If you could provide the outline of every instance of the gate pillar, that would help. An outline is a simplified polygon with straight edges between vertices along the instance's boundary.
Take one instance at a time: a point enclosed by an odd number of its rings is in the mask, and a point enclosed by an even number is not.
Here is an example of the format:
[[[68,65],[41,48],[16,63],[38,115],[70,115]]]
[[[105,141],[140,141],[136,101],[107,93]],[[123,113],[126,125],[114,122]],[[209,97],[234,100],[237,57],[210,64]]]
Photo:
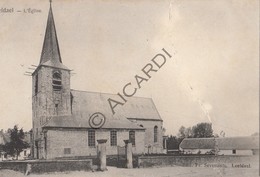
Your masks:
[[[133,168],[132,152],[132,143],[128,140],[124,140],[125,144],[125,150],[126,154],[125,152],[126,156],[126,168]]]
[[[99,160],[98,166],[98,170],[103,171],[107,170],[106,163],[106,144],[107,140],[105,139],[99,139],[101,140],[97,140],[98,144],[98,162]]]

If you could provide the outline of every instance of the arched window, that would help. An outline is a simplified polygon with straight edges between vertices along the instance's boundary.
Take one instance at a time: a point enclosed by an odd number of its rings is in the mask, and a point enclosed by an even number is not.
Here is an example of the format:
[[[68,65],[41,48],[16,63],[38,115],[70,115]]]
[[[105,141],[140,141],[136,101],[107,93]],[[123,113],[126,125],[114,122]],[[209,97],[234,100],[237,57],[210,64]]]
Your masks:
[[[89,130],[88,133],[88,146],[93,147],[95,147],[95,131],[93,130]]]
[[[36,74],[35,77],[35,88],[34,86],[35,90],[35,94],[39,93],[38,92],[38,74]]]
[[[156,125],[154,128],[154,142],[158,142],[158,127]]]
[[[53,74],[53,76],[52,80],[53,78],[52,82],[53,90],[56,91],[60,91],[62,88],[62,86],[61,73],[57,71],[56,70]]]
[[[113,131],[115,130],[111,131],[110,132],[110,145],[113,146],[117,146],[117,131]]]

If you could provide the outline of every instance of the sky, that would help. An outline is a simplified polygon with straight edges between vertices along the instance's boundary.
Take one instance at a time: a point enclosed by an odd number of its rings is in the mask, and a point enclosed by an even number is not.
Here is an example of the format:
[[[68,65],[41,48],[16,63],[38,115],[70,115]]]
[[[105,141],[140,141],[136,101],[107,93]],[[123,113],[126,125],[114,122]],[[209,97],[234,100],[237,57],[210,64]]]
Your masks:
[[[111,93],[121,92],[124,85],[129,82],[135,83],[134,76],[142,73],[141,69],[157,54],[162,52],[162,47],[171,54],[172,58],[167,60],[158,72],[151,73],[151,79],[142,83],[135,96],[148,97],[152,98],[162,119],[167,134],[176,135],[181,126],[189,127],[201,122],[211,122],[215,133],[219,134],[223,130],[226,136],[247,136],[259,131],[259,5],[257,0],[246,1],[242,0],[160,0],[156,1],[148,0],[134,1],[110,0],[106,1],[102,0],[53,0],[52,6],[63,64],[72,70],[71,89]],[[49,0],[1,0],[0,5],[0,52],[1,80],[0,94],[1,102],[0,129],[11,128],[16,124],[25,130],[30,130],[32,126],[32,77],[23,75],[26,71],[30,72],[31,65],[39,65],[49,7]],[[14,12],[10,13],[4,13],[2,8],[13,8]],[[32,13],[27,13],[29,8],[38,12]]]

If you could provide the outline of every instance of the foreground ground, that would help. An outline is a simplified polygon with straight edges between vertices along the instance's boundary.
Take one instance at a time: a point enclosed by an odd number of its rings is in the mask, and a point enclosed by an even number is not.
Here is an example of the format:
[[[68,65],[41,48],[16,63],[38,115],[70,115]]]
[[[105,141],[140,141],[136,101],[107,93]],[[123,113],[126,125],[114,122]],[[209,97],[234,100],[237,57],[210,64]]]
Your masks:
[[[254,168],[246,169],[224,168],[206,168],[198,167],[200,168],[194,167],[163,167],[153,168],[127,169],[111,167],[108,167],[108,171],[102,172],[86,172],[82,171],[70,172],[59,173],[39,174],[32,174],[28,176],[33,177],[86,177],[84,176],[93,177],[176,177],[211,177],[232,176],[237,177],[242,176],[251,177],[255,177],[259,176],[259,169]],[[9,170],[0,170],[0,177],[25,177],[22,173]]]

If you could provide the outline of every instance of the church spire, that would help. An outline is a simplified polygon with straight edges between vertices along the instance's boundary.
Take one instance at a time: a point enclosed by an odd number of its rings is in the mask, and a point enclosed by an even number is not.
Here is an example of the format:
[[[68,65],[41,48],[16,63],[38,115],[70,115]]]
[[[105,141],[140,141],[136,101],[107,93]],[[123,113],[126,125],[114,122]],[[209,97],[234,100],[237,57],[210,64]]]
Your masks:
[[[58,42],[55,26],[52,10],[52,4],[51,6],[52,0],[50,0],[50,7],[48,17],[47,24],[46,28],[44,41],[41,55],[40,64],[42,64],[48,61],[49,61],[54,64],[57,64],[62,63],[59,47]]]

